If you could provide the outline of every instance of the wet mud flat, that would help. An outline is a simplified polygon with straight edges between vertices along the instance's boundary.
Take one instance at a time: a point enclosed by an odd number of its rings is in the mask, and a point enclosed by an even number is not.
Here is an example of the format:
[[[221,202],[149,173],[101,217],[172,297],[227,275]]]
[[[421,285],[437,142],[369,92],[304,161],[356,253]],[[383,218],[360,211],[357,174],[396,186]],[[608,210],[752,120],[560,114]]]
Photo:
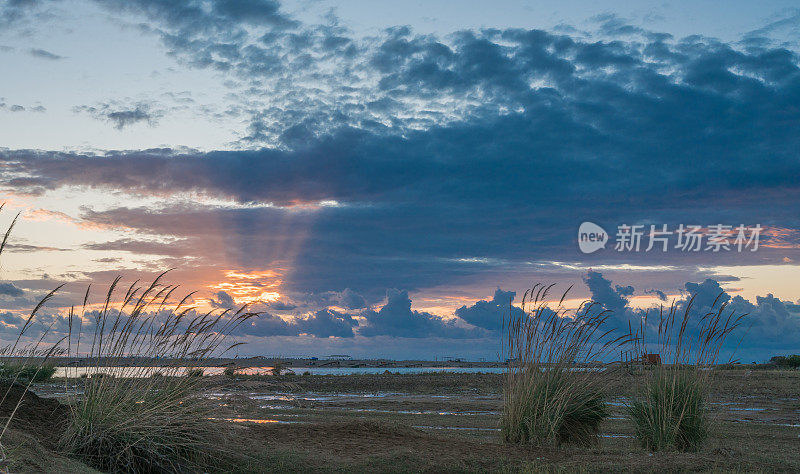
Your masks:
[[[597,471],[722,471],[800,472],[800,371],[751,371],[739,369],[715,371],[709,404],[713,420],[713,433],[706,447],[695,453],[650,453],[640,447],[625,409],[643,375],[618,373],[607,390],[611,416],[602,426],[598,442],[592,446],[567,446],[546,449],[502,444],[499,428],[503,405],[502,374],[403,374],[207,377],[199,395],[220,406],[218,417],[236,426],[241,449],[251,453],[256,460],[242,472],[339,472],[368,471],[398,472]],[[40,395],[57,398],[70,383],[57,382],[36,386]]]
[[[253,439],[268,443],[303,467],[357,466],[393,471],[437,469],[469,471],[579,469],[595,470],[676,471],[741,470],[797,472],[800,468],[800,372],[727,370],[714,374],[709,407],[713,418],[713,434],[706,447],[698,453],[649,453],[641,448],[627,415],[627,406],[642,375],[618,374],[609,388],[610,418],[603,424],[597,445],[588,447],[535,448],[504,445],[500,439],[499,424],[503,408],[502,374],[441,374],[251,378],[212,382],[202,395],[218,401],[230,421],[250,428]],[[317,465],[322,458],[330,461],[326,466]],[[391,460],[404,460],[394,465]]]

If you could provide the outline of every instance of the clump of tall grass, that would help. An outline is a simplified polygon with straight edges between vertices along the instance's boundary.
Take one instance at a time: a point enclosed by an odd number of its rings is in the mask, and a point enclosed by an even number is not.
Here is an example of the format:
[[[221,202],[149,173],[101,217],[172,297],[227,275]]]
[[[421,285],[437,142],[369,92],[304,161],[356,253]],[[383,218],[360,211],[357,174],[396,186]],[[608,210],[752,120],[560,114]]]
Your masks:
[[[604,400],[605,378],[595,373],[596,361],[626,342],[626,336],[612,338],[612,331],[603,331],[603,326],[610,314],[592,302],[584,302],[577,310],[569,311],[562,305],[569,290],[563,293],[554,309],[547,302],[552,286],[537,285],[524,293],[521,312],[509,307],[508,319],[503,323],[508,335],[503,347],[508,356],[509,365],[504,384],[504,406],[501,421],[501,435],[505,442],[541,445],[558,445],[564,443],[588,444],[596,440],[600,424],[609,414]]]
[[[72,309],[69,315],[70,336],[67,343],[69,354],[86,358],[95,371],[103,370],[106,376],[83,379],[83,394],[72,399],[70,422],[62,438],[63,449],[99,469],[117,472],[198,472],[221,469],[222,463],[235,454],[225,449],[228,444],[221,439],[226,429],[219,421],[212,420],[216,406],[198,395],[203,369],[185,367],[186,360],[200,366],[210,355],[219,356],[237,344],[223,347],[227,336],[240,324],[256,314],[243,311],[198,314],[187,303],[192,295],[188,295],[175,304],[168,304],[177,287],[161,284],[162,274],[148,286],[130,285],[116,305],[119,277],[112,284],[98,310],[87,311],[88,289],[84,301],[84,311],[80,316]],[[151,365],[162,365],[164,361],[174,361],[161,369],[164,376],[151,377]],[[124,360],[136,359],[135,366],[125,366]],[[86,331],[81,328],[88,323],[91,329]]]
[[[710,377],[723,343],[729,334],[740,326],[745,315],[737,315],[717,298],[707,313],[697,318],[691,318],[694,299],[693,295],[684,305],[682,315],[674,302],[666,313],[662,308],[659,312],[657,339],[654,344],[665,364],[656,366],[645,374],[645,380],[640,394],[633,399],[628,409],[635,426],[636,436],[644,447],[653,451],[665,450],[698,451],[710,435],[710,425],[707,398]],[[648,342],[648,317],[642,321],[635,337],[634,362],[644,361],[644,356],[653,345]],[[690,334],[697,331],[695,338]]]

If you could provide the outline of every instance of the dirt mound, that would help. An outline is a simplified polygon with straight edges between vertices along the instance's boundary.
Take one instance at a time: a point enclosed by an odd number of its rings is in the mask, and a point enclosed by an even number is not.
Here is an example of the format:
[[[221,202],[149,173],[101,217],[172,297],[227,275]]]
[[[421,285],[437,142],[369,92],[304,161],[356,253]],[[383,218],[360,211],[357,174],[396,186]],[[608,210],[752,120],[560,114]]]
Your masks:
[[[10,428],[26,432],[34,437],[46,448],[55,449],[62,432],[67,421],[68,413],[68,407],[54,399],[42,398],[30,391],[20,384],[10,384],[6,382],[0,382],[0,423],[3,427],[13,412],[14,416],[9,426]],[[19,406],[14,414],[15,408],[21,399]]]

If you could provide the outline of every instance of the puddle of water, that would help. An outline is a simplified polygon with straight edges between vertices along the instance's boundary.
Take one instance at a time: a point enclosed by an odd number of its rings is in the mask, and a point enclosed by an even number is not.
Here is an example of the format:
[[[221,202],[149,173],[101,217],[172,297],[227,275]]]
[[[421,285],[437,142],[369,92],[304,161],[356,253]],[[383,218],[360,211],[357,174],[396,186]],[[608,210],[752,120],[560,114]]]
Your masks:
[[[441,429],[454,430],[491,431],[500,431],[500,428],[495,428],[473,427],[461,427],[441,426],[419,425],[414,425],[413,428],[424,429]]]
[[[435,373],[484,373],[501,374],[505,372],[507,368],[501,367],[297,367],[291,369],[297,374],[302,374],[308,372],[312,375],[348,375],[371,374],[383,374],[388,371],[393,374],[412,374]]]
[[[212,418],[218,420],[237,423],[245,423],[268,424],[285,424],[300,423],[297,421],[284,420],[270,419],[263,419],[241,418]]]
[[[789,427],[800,428],[800,423],[779,423],[767,421],[748,419],[734,419],[733,422],[740,423],[757,424],[774,426]]]
[[[394,396],[401,396],[404,394],[393,392],[355,393],[335,393],[322,395],[309,392],[299,396],[295,396],[294,394],[286,393],[267,394],[251,393],[247,395],[250,399],[277,401],[292,401],[297,400],[304,401],[331,401],[349,398],[359,399],[370,398],[384,398]]]
[[[265,395],[250,394],[246,396],[251,399],[257,400],[274,401],[290,401],[310,399],[305,397],[300,398],[292,396],[287,394]]]
[[[361,412],[382,413],[417,415],[430,415],[453,416],[469,416],[492,415],[498,415],[501,413],[497,411],[467,411],[459,412],[437,411],[407,410],[370,409],[364,408],[365,409],[357,408],[341,408],[337,407],[333,409]]]

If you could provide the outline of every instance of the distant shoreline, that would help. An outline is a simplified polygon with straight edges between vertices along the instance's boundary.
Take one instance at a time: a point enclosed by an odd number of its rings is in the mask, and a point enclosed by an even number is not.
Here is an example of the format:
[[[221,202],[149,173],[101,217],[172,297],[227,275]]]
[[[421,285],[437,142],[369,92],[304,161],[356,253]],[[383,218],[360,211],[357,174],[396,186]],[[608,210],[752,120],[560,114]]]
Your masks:
[[[303,367],[332,368],[340,367],[345,368],[382,368],[447,367],[472,368],[477,367],[494,368],[505,367],[506,363],[498,362],[455,360],[400,360],[378,359],[341,359],[319,358],[286,358],[264,357],[234,358],[205,358],[201,361],[190,359],[157,359],[132,357],[130,358],[96,359],[69,357],[51,357],[47,363],[63,367],[110,366],[138,366],[167,367],[179,365],[192,365],[196,363],[205,367],[272,367],[277,364],[287,368]],[[41,358],[2,358],[6,360],[26,360],[30,362],[40,362]]]

